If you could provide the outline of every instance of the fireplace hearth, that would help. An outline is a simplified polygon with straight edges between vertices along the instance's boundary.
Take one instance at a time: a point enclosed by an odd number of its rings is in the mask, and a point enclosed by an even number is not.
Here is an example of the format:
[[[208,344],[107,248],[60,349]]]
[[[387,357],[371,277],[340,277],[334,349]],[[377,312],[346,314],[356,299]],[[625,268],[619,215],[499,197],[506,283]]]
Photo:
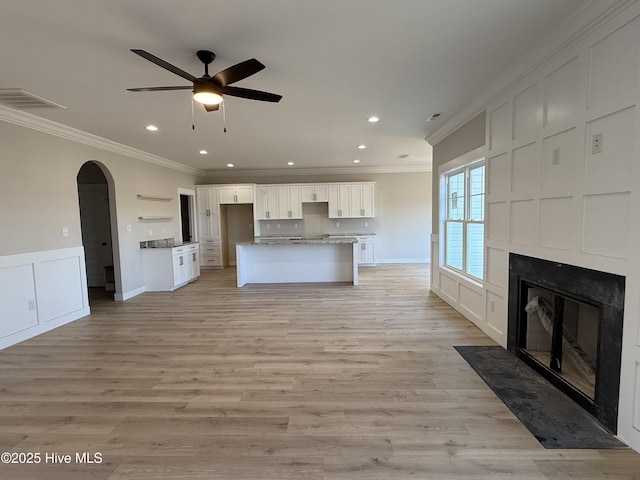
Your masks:
[[[612,274],[512,253],[510,257],[509,290],[508,350],[516,355],[597,418],[600,423],[612,432],[616,434],[617,424],[625,281],[624,277]]]

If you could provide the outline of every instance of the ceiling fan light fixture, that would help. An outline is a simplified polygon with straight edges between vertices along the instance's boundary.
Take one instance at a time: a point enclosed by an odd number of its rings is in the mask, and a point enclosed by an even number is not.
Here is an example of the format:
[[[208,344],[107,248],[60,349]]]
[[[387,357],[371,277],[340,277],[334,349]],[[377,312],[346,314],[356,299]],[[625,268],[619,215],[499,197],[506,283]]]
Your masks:
[[[193,98],[196,102],[207,105],[219,105],[222,101],[222,96],[216,93],[208,91],[198,91],[194,93]]]

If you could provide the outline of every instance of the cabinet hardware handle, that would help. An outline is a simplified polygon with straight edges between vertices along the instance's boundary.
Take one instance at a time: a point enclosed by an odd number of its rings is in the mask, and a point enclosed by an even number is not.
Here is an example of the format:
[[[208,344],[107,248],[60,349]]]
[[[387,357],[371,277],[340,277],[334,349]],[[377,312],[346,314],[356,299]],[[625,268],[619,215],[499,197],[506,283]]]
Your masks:
[[[180,259],[179,265],[183,265],[184,264],[184,260],[182,256],[178,258]]]

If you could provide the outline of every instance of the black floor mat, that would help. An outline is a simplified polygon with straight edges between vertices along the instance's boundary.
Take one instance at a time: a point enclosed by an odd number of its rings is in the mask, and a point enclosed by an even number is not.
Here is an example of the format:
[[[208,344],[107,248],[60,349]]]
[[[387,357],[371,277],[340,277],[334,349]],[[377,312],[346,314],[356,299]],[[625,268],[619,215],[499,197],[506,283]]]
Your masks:
[[[455,346],[458,352],[546,449],[598,449],[627,448],[626,445],[613,436],[588,413],[514,355],[499,346]]]

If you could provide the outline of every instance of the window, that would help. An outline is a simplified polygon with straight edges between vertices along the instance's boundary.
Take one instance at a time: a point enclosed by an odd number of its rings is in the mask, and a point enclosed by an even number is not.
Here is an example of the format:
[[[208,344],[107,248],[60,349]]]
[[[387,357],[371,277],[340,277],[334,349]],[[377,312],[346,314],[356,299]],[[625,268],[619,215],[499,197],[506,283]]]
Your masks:
[[[444,210],[444,265],[457,271],[479,280],[483,280],[484,254],[484,230],[485,168],[483,159],[445,173],[443,177],[443,185],[446,197],[446,206]]]

